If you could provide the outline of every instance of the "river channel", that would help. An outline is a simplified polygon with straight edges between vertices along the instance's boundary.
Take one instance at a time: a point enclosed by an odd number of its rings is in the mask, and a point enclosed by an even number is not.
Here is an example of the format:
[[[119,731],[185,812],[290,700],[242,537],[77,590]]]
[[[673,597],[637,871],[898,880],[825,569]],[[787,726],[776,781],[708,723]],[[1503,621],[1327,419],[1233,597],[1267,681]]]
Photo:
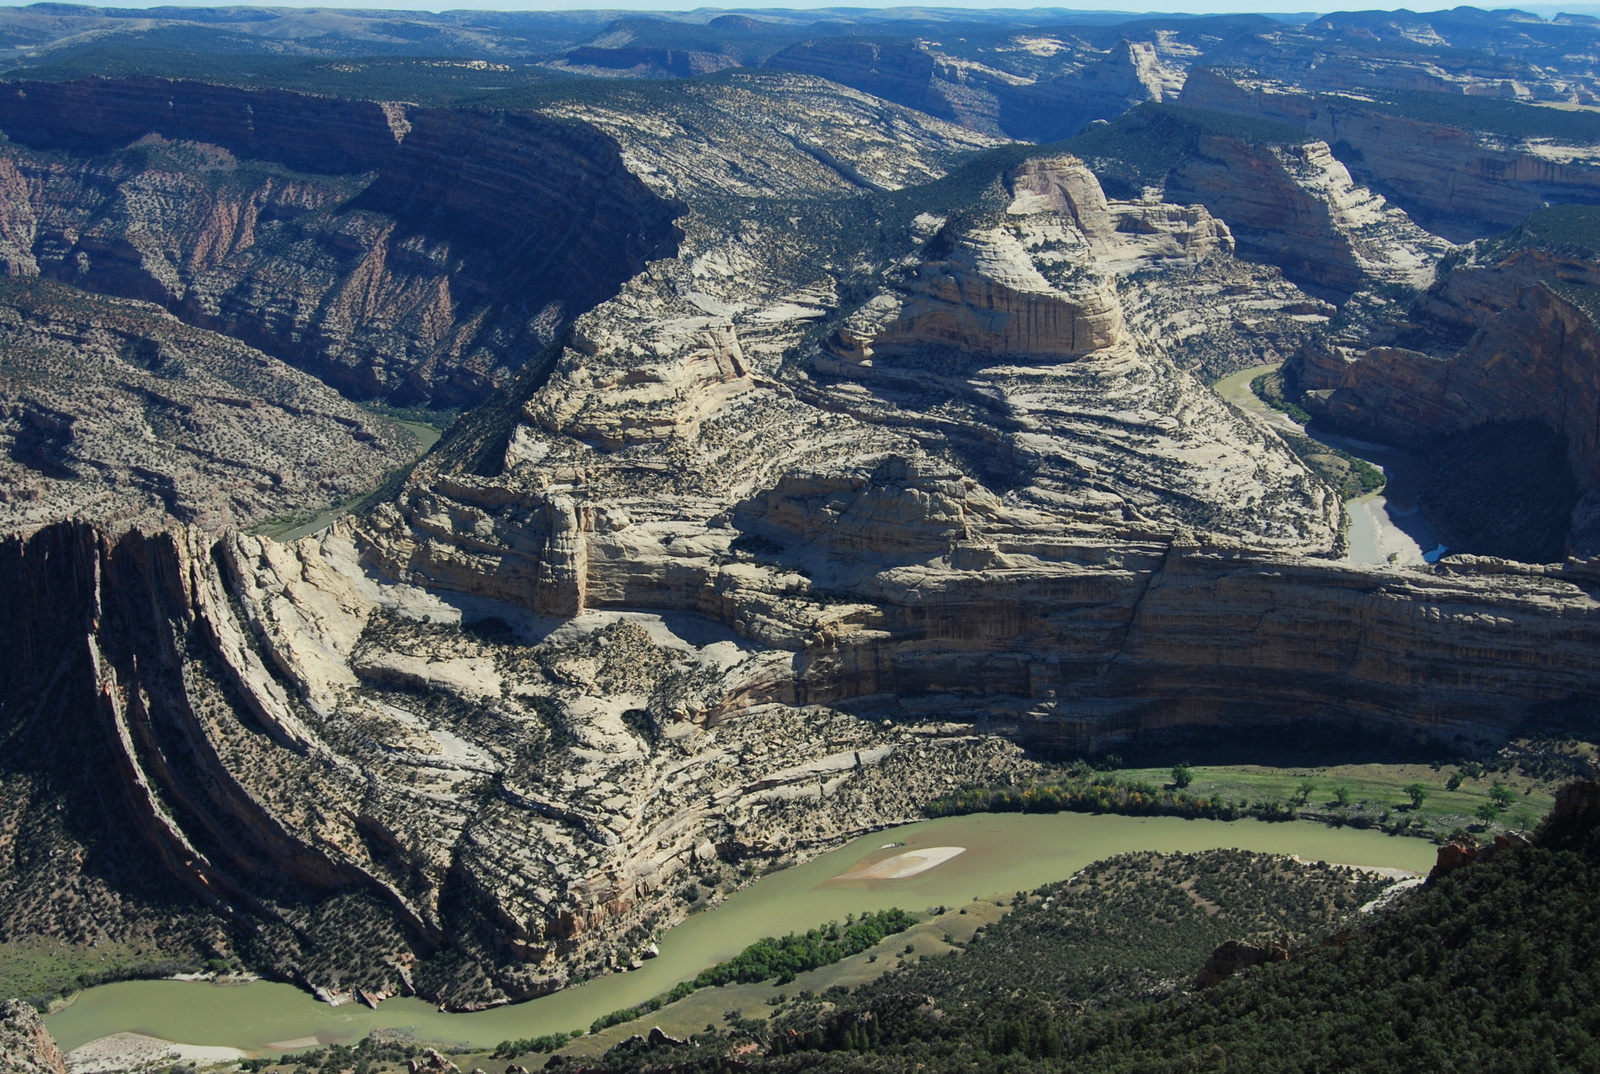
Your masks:
[[[1388,482],[1381,491],[1349,501],[1346,506],[1349,520],[1347,558],[1358,563],[1405,565],[1434,561],[1445,552],[1425,520],[1417,502],[1426,475],[1423,461],[1399,449],[1324,432],[1315,426],[1304,426],[1262,402],[1251,389],[1252,379],[1277,370],[1281,362],[1244,369],[1214,383],[1214,390],[1233,405],[1276,429],[1291,431],[1369,462],[1383,471]]]
[[[446,1014],[417,999],[391,999],[374,1010],[353,1003],[333,1009],[290,985],[265,982],[235,985],[172,981],[132,981],[92,988],[45,1021],[63,1048],[70,1049],[111,1033],[133,1031],[187,1044],[232,1046],[255,1054],[357,1039],[376,1028],[404,1028],[423,1040],[487,1048],[505,1040],[587,1027],[599,1016],[660,994],[707,966],[728,958],[763,936],[802,930],[857,912],[896,907],[919,911],[1063,879],[1095,860],[1130,850],[1193,851],[1223,847],[1296,855],[1304,859],[1422,871],[1432,865],[1436,849],[1425,841],[1309,822],[1213,821],[1062,813],[1052,815],[984,814],[927,821],[865,836],[799,867],[774,872],[667,933],[659,943],[661,954],[637,971],[615,974],[534,1001],[468,1014]],[[921,873],[899,879],[837,879],[840,875],[909,850],[960,847],[962,852]]]

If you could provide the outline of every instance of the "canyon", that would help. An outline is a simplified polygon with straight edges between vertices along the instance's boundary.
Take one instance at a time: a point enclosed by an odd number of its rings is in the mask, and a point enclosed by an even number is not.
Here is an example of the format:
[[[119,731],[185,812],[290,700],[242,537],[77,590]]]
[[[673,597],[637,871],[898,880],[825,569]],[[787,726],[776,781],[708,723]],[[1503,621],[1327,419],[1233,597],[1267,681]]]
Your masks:
[[[672,252],[676,207],[650,193],[622,164],[613,145],[595,130],[522,115],[511,117],[212,87],[163,79],[77,83],[15,83],[0,93],[0,127],[7,135],[6,273],[49,277],[94,292],[156,303],[191,325],[224,333],[309,372],[349,394],[444,407],[477,402],[506,380],[574,315],[608,296],[648,260]]]
[[[1600,180],[1593,141],[1565,144],[1554,138],[1487,137],[1453,124],[1416,117],[1363,100],[1337,94],[1313,95],[1251,71],[1233,73],[1198,67],[1186,79],[1180,101],[1187,106],[1278,121],[1293,125],[1335,147],[1356,178],[1382,193],[1430,230],[1455,242],[1481,238],[1508,228],[1547,204],[1593,202]]]
[[[526,999],[629,966],[705,892],[712,898],[973,785],[1005,785],[1139,742],[1313,731],[1462,755],[1586,720],[1596,689],[1600,570],[1583,524],[1547,558],[1459,555],[1413,569],[1348,563],[1342,498],[1272,426],[1223,402],[1206,380],[1277,360],[1321,420],[1416,449],[1493,424],[1536,419],[1558,430],[1586,497],[1593,488],[1593,253],[1504,238],[1458,247],[1534,197],[1589,198],[1587,157],[1544,169],[1483,167],[1444,201],[1436,179],[1464,159],[1501,160],[1470,136],[1410,152],[1411,123],[1195,65],[1209,22],[1190,34],[1074,45],[1071,70],[1007,79],[933,47],[798,41],[691,80],[564,81],[518,108],[430,105],[153,78],[13,81],[0,85],[0,341],[4,346],[0,634],[18,657],[0,667],[0,885],[6,933],[153,941],[290,980],[329,1000],[416,994],[458,1011]],[[300,540],[271,540],[249,526],[373,490],[360,509]],[[460,417],[424,457],[385,404],[460,408]],[[1023,117],[991,83],[1064,123],[1065,146],[1009,143]],[[561,55],[580,68],[656,46],[643,30]],[[1170,120],[1193,136],[1151,164],[1139,132]]]

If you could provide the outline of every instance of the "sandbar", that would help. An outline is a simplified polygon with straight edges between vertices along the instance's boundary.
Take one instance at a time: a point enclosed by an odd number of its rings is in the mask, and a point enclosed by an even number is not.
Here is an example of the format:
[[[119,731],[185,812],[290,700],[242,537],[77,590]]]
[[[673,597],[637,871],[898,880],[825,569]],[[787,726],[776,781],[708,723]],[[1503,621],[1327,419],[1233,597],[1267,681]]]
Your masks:
[[[912,850],[875,862],[860,864],[832,879],[839,880],[879,880],[908,878],[929,870],[963,853],[966,847],[933,847]]]
[[[158,1064],[168,1064],[185,1061],[192,1064],[210,1064],[237,1061],[248,1057],[246,1052],[230,1047],[181,1044],[138,1033],[122,1032],[99,1038],[67,1053],[65,1057],[70,1074],[108,1074],[119,1071],[127,1071]]]

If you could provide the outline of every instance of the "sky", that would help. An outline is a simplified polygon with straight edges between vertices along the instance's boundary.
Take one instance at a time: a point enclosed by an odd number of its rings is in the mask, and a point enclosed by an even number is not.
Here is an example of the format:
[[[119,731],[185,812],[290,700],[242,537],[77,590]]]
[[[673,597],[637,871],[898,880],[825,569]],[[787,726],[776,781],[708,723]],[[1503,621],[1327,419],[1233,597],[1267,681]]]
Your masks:
[[[323,3],[276,3],[237,5],[224,0],[99,0],[88,5],[125,8],[262,6],[275,7],[315,7],[356,10],[395,10],[438,11],[442,10],[551,11],[561,10],[674,11],[718,9],[751,10],[764,8],[807,9],[834,7],[867,8],[891,8],[911,6],[898,2],[822,0],[745,0],[708,6],[703,0],[447,0],[335,0]],[[1079,3],[1064,2],[1042,5],[1033,0],[1021,3],[1005,0],[921,0],[915,8],[1038,9],[1045,7],[1062,10],[1143,13],[1151,12],[1193,14],[1257,12],[1301,18],[1313,14],[1337,11],[1405,8],[1421,12],[1459,7],[1463,0],[1411,0],[1403,4],[1375,3],[1368,0],[1329,4],[1312,11],[1272,0],[1158,0],[1109,4],[1102,0]],[[1600,16],[1600,3],[1510,3],[1503,1],[1476,5],[1486,8],[1515,8],[1548,18],[1561,11]],[[0,0],[0,6],[24,6],[34,0]]]

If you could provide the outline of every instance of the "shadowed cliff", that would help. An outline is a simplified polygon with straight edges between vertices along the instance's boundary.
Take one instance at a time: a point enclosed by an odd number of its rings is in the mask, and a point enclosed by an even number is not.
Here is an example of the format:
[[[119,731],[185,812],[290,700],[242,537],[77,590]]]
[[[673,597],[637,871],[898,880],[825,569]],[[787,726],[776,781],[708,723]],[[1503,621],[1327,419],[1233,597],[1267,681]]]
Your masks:
[[[0,91],[0,127],[12,143],[4,154],[12,196],[5,235],[9,273],[46,275],[93,291],[157,302],[194,325],[222,332],[299,366],[348,393],[442,406],[476,402],[502,383],[571,318],[614,294],[621,282],[676,248],[678,206],[653,194],[623,166],[616,143],[590,126],[529,115],[425,108],[151,79],[9,84]]]

